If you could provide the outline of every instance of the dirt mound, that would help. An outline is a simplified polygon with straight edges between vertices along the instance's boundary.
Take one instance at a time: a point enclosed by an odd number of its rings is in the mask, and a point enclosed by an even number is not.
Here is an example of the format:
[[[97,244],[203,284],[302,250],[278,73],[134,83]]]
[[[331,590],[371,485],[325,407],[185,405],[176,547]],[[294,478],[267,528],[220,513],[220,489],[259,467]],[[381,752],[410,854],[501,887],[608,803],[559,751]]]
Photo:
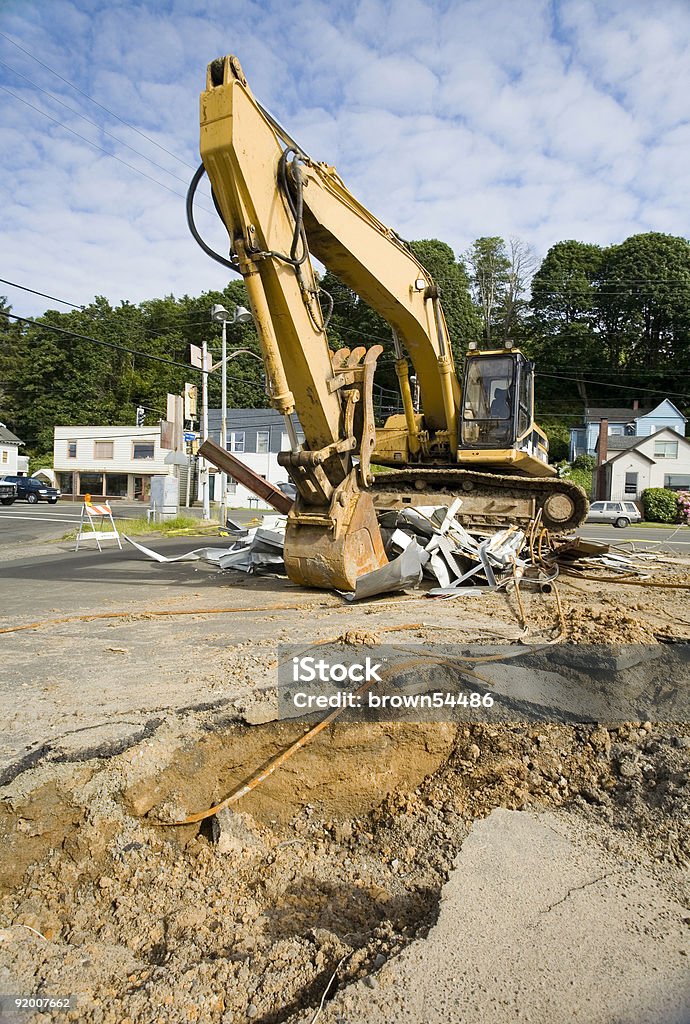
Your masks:
[[[183,750],[154,777],[135,768],[146,761],[144,745],[103,765],[53,765],[37,788],[17,783],[6,801],[0,829],[16,866],[0,905],[0,975],[15,991],[63,991],[66,977],[83,1002],[67,1019],[97,1021],[232,1021],[248,1018],[278,1024],[305,1007],[316,1007],[338,962],[341,981],[367,976],[435,922],[441,889],[472,821],[495,808],[566,807],[637,832],[654,856],[680,865],[690,859],[690,846],[684,823],[689,795],[690,730],[659,729],[647,723],[630,723],[616,729],[554,726],[472,727],[343,725],[322,736],[265,785],[243,801],[238,814],[226,812],[200,826],[165,829],[139,816],[160,801],[178,800],[190,811],[209,805],[304,727],[289,725],[232,730]]]
[[[655,633],[648,623],[631,615],[625,607],[614,608],[610,607],[572,608],[565,613],[566,636],[569,641],[593,644],[654,644],[658,643]]]

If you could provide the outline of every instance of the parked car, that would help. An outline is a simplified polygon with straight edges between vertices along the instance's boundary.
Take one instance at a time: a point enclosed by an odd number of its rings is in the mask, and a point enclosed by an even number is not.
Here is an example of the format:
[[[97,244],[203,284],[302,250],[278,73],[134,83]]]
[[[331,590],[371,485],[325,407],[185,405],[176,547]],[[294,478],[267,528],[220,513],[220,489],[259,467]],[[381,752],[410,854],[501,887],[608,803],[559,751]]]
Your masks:
[[[0,478],[0,503],[3,505],[11,505],[17,499],[17,487],[12,481],[6,478]]]
[[[297,493],[297,489],[295,484],[291,481],[285,482],[279,482],[277,486],[283,494],[296,500]]]
[[[56,503],[61,495],[61,491],[51,486],[47,485],[41,480],[34,477],[16,476],[5,476],[4,480],[16,485],[17,491],[16,497],[20,500],[25,500],[29,503],[33,504],[41,501],[46,501],[52,504]]]
[[[586,522],[591,523],[610,523],[616,527],[623,528],[633,523],[640,522],[642,517],[636,504],[631,501],[595,501],[590,507]]]

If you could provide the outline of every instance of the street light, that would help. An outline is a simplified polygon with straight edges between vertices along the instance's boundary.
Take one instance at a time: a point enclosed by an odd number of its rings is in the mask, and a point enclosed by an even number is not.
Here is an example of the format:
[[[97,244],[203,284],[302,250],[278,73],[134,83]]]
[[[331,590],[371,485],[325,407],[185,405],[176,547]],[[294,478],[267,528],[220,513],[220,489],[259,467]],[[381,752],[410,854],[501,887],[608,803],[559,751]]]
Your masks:
[[[248,353],[263,362],[259,356],[249,350],[242,349],[227,355],[226,346],[226,334],[227,324],[247,323],[252,320],[252,315],[244,306],[236,306],[232,316],[223,305],[215,304],[211,312],[211,320],[222,322],[222,347],[220,363],[208,368],[209,373],[221,366],[221,413],[220,444],[223,449],[227,449],[227,361],[240,353]],[[222,471],[220,480],[221,492],[221,524],[225,526],[227,498],[227,474]],[[207,421],[208,412],[207,399],[207,391],[208,373],[204,373],[204,392],[203,405],[204,427],[203,440],[208,436]],[[206,471],[204,491],[204,518],[210,518],[208,475]],[[206,370],[206,356],[204,356],[204,367]]]

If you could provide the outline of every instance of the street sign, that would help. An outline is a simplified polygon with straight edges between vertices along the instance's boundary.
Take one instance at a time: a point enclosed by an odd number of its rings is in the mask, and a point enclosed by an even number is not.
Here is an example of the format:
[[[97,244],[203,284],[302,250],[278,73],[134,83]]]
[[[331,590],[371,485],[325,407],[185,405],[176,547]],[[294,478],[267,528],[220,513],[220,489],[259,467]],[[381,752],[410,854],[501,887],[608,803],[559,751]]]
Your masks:
[[[183,435],[184,441],[190,443],[197,439],[198,435],[195,432],[185,431]]]

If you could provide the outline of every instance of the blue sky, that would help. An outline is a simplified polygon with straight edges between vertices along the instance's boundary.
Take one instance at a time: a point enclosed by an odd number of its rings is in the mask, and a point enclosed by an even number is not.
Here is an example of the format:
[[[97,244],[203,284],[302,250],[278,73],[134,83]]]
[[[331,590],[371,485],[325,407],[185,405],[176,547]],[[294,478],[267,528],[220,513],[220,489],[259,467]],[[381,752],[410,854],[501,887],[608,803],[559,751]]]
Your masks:
[[[225,272],[202,253],[187,233],[183,196],[198,159],[198,101],[208,61],[224,53],[237,53],[255,93],[313,157],[335,164],[349,187],[377,216],[407,238],[440,237],[460,254],[480,235],[516,236],[532,245],[540,258],[554,242],[570,237],[606,244],[649,229],[690,236],[690,120],[690,3],[683,0],[239,0],[4,0],[0,8],[0,85],[0,129],[1,207],[0,276],[81,304],[102,293],[113,302],[198,292],[225,284]],[[17,313],[36,314],[51,304],[0,283]],[[214,215],[200,208],[197,224],[216,248],[226,247]],[[102,106],[95,104],[29,56],[36,57]]]

